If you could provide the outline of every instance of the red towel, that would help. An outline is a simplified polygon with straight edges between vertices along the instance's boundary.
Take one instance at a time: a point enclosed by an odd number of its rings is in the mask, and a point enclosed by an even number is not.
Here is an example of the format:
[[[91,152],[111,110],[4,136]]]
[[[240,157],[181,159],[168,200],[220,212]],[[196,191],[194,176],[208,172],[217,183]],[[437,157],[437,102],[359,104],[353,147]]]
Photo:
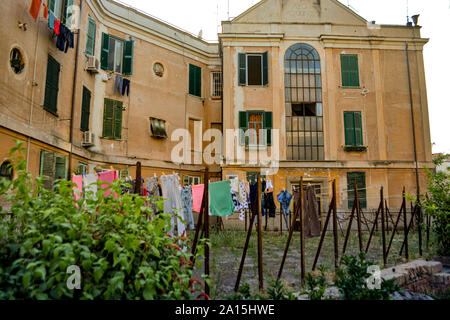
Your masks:
[[[56,18],[55,17],[55,22],[54,31],[56,35],[59,35],[60,33],[60,21]]]
[[[35,20],[36,20],[39,14],[40,9],[42,2],[41,0],[32,0],[32,1],[30,9],[30,13],[34,19]]]
[[[43,15],[44,19],[48,19],[49,17],[49,10],[47,6],[46,6],[44,2],[43,7],[44,5],[44,10]]]

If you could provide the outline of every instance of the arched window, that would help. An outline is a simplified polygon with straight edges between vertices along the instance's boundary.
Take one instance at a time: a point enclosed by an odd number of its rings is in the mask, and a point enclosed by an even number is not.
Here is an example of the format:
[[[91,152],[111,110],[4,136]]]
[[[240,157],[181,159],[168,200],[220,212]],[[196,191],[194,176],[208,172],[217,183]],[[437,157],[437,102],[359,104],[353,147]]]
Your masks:
[[[8,161],[6,161],[2,163],[0,167],[0,176],[1,178],[5,178],[11,181],[12,181],[13,175],[13,170],[10,162]]]
[[[287,154],[288,160],[292,160],[317,161],[324,160],[324,145],[323,122],[321,67],[319,54],[314,48],[307,44],[295,44],[286,51],[285,60],[285,86],[286,118]]]

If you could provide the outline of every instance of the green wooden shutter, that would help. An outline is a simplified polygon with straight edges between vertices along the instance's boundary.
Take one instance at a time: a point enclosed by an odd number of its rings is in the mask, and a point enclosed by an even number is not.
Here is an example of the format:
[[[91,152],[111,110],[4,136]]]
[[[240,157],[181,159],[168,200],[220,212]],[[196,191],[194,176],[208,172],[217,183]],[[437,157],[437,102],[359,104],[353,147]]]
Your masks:
[[[83,86],[82,104],[81,121],[81,131],[89,131],[90,110],[91,93],[87,88]]]
[[[46,83],[44,103],[44,108],[49,111],[55,114],[57,113],[57,103],[59,87],[59,80],[60,64],[54,59],[49,55],[48,58],[47,70]]]
[[[348,146],[354,146],[356,142],[355,136],[354,119],[354,112],[344,112],[344,116],[345,136],[345,145]]]
[[[101,61],[101,68],[104,70],[108,70],[108,66],[109,50],[110,37],[108,34],[104,33],[102,33],[102,42]]]
[[[195,95],[195,74],[196,74],[195,70],[195,66],[190,64],[189,65],[189,94],[194,95]]]
[[[104,106],[103,128],[103,137],[106,138],[113,138],[114,134],[113,130],[114,114],[114,104],[113,100],[105,99]]]
[[[355,138],[355,145],[358,146],[362,146],[363,144],[362,122],[362,119],[361,112],[354,112],[354,122],[355,134],[354,132]]]
[[[242,131],[243,129],[243,131],[240,135],[240,144],[241,146],[249,144],[248,143],[248,139],[246,139],[246,135],[245,134],[248,129],[248,112],[244,111],[240,111],[239,114],[239,126]]]
[[[263,62],[263,85],[267,85],[268,83],[268,52],[264,52],[262,56]]]
[[[348,202],[349,210],[353,205],[354,197],[355,199],[354,187],[356,183],[358,191],[358,196],[360,203],[360,208],[364,209],[367,208],[366,188],[365,173],[363,172],[348,172],[347,175]]]
[[[52,190],[55,177],[55,172],[54,168],[55,164],[55,154],[51,152],[43,151],[42,149],[40,156],[40,175],[43,176],[43,187],[47,190]]]
[[[122,117],[123,103],[118,101],[116,101],[114,105],[114,138],[119,140],[121,139],[122,127]]]
[[[239,74],[239,85],[244,85],[244,87],[247,83],[247,55],[244,53],[240,53],[238,54]]]
[[[341,63],[342,85],[344,87],[359,87],[359,74],[358,55],[341,55]]]
[[[133,62],[134,41],[132,40],[129,41],[124,41],[123,61],[123,65],[122,69],[124,75],[132,75],[133,63]]]
[[[197,72],[196,77],[196,95],[199,97],[203,96],[202,95],[201,91],[202,77],[202,69],[199,67],[198,66],[196,72]]]
[[[54,12],[55,10],[55,0],[48,0],[48,7],[50,11]]]
[[[263,117],[263,125],[265,130],[266,128],[266,142],[268,146],[271,146],[272,144],[272,137],[273,119],[273,113],[271,112],[264,112]]]
[[[62,179],[67,179],[67,158],[66,156],[62,156],[56,155],[55,168],[55,180]]]
[[[90,56],[94,56],[95,54],[95,50],[96,30],[96,22],[90,17],[88,17],[87,39],[86,42],[86,54]],[[109,41],[108,44],[109,46]]]

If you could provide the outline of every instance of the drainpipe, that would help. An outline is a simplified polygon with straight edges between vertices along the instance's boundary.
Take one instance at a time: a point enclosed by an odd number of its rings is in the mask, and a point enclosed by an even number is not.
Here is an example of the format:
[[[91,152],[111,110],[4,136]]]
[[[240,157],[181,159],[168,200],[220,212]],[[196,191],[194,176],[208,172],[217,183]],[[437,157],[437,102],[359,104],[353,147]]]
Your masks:
[[[219,39],[219,52],[221,59],[221,78],[222,76],[221,83],[221,90],[222,94],[221,101],[221,112],[222,132],[222,149],[221,155],[222,159],[224,155],[224,125],[223,127],[224,121],[224,80],[223,55],[223,46],[222,41],[223,40]],[[221,171],[221,176],[223,180],[223,172],[222,165],[220,169]]]
[[[410,103],[411,112],[412,124],[413,144],[414,148],[415,173],[416,177],[417,199],[419,199],[420,193],[419,181],[418,164],[417,150],[416,139],[415,124],[415,120],[413,106],[413,102],[412,89],[411,78],[410,67],[409,58],[408,43],[406,43],[406,58],[408,74],[409,89]]]
[[[37,37],[35,49],[34,64],[33,75],[33,79],[31,91],[30,115],[29,120],[29,127],[32,127],[33,116],[34,104],[34,94],[35,90],[34,89],[36,85],[37,87],[36,81],[36,77],[37,59],[39,43],[40,33],[40,20],[38,20],[37,29]],[[27,144],[26,165],[26,171],[30,170],[29,169],[29,162],[30,152],[31,138],[32,137],[28,136],[27,140]]]
[[[68,170],[68,179],[71,179],[72,166],[73,146],[73,139],[74,123],[75,103],[77,84],[78,61],[79,59],[79,46],[81,26],[80,26],[79,27],[77,32],[76,43],[75,66],[73,80],[73,86],[71,110],[70,125],[70,135],[69,139],[70,145],[69,159]],[[80,16],[79,23],[81,25],[81,21],[83,4],[83,0],[80,0]]]

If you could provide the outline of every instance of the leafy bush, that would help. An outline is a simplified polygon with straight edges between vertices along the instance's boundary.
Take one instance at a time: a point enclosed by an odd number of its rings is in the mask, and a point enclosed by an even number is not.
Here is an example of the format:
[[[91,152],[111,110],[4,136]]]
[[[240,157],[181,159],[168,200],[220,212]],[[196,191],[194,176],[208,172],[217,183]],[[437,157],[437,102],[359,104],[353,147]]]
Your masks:
[[[249,283],[244,283],[239,289],[237,293],[234,294],[227,297],[227,300],[296,300],[296,298],[292,292],[288,291],[280,281],[272,281],[266,291],[266,295],[260,295],[259,293],[253,294],[252,293]]]
[[[338,278],[335,283],[343,297],[344,300],[392,300],[391,294],[397,291],[400,291],[400,287],[396,284],[394,279],[388,280],[381,279],[381,289],[369,289],[365,280],[372,276],[368,271],[368,267],[374,265],[372,261],[367,261],[364,253],[362,253],[358,256],[344,256],[340,262],[346,267],[338,269],[337,274]]]
[[[309,272],[306,276],[306,287],[307,289],[305,293],[307,294],[309,299],[312,300],[322,300],[324,299],[324,295],[327,287],[327,280],[325,274],[325,269],[323,266],[319,266],[320,275],[318,276],[314,276],[310,273]]]
[[[190,262],[190,254],[186,251],[187,237],[173,238],[167,234],[170,227],[170,214],[152,215],[146,203],[147,198],[126,194],[117,198],[112,196],[106,197],[101,189],[95,194],[88,192],[85,197],[76,202],[73,196],[73,183],[62,180],[57,182],[57,193],[43,189],[42,176],[32,181],[30,173],[25,171],[25,161],[19,157],[15,160],[18,178],[12,182],[4,179],[0,179],[0,222],[0,299],[170,299],[192,299],[193,285],[198,281],[191,279],[193,269]],[[72,275],[67,273],[68,267],[74,265],[80,268],[82,277],[80,290],[70,290],[66,284]],[[117,194],[121,194],[120,181],[116,181],[112,187]],[[20,151],[20,144],[12,152]],[[11,207],[8,210],[4,209],[5,204]],[[203,246],[199,245],[199,257]]]
[[[421,196],[421,205],[425,210],[425,214],[432,217],[433,241],[436,245],[437,254],[445,256],[450,256],[450,174],[441,172],[435,173],[426,168],[428,179],[427,184],[430,197],[425,196]],[[445,156],[434,159],[435,166],[438,166],[442,164]]]

